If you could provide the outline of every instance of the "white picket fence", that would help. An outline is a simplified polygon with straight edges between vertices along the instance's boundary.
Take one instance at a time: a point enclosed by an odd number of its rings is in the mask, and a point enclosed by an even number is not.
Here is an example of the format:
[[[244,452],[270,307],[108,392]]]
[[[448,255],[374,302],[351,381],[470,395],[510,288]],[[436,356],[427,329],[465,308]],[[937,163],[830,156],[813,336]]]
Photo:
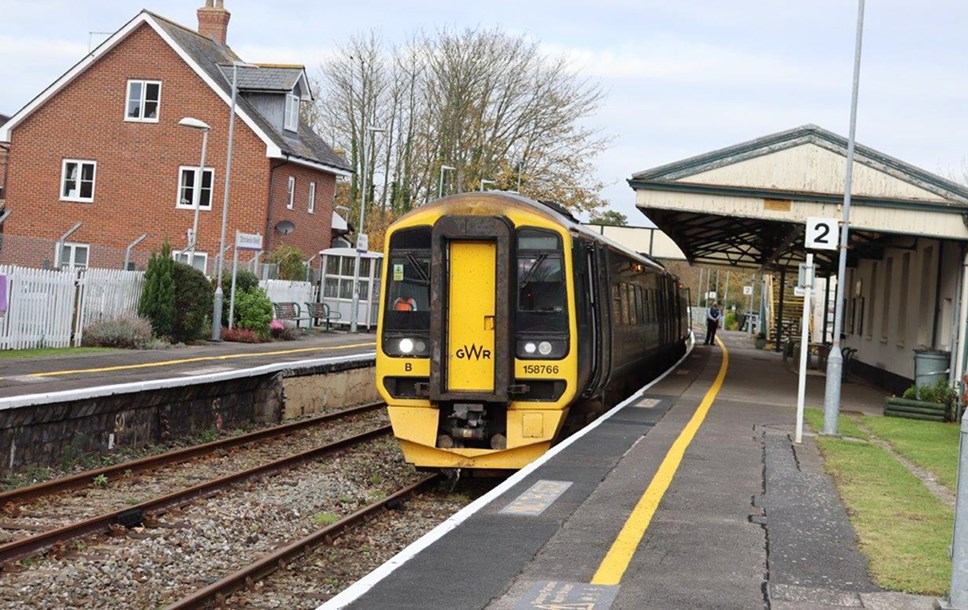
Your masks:
[[[130,271],[107,269],[88,269],[81,272],[78,281],[79,315],[76,316],[76,324],[74,334],[74,345],[81,345],[84,328],[92,322],[106,318],[114,318],[124,316],[136,316],[144,283],[144,273],[140,271]]]
[[[10,266],[0,266],[0,275],[6,276],[6,313],[0,320],[0,349],[24,349],[32,347],[66,347],[70,345],[76,288],[74,274],[48,270],[27,269]]]
[[[290,302],[298,303],[302,308],[304,303],[317,301],[318,287],[309,282],[299,281],[277,280],[264,280],[259,282],[260,287],[265,291],[268,297],[273,303]]]
[[[12,266],[0,266],[0,274],[6,277],[6,313],[0,319],[0,350],[8,350],[47,347],[67,347],[80,344],[85,324],[103,317],[135,314],[143,283],[143,272],[92,269],[79,272],[35,269]]]

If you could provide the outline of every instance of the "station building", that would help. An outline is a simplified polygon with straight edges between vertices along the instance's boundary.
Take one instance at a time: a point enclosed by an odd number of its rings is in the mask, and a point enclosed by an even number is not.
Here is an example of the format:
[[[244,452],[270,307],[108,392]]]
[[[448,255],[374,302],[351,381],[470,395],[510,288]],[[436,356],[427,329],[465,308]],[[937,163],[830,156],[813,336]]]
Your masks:
[[[856,350],[851,370],[897,394],[913,383],[916,352],[943,353],[951,383],[960,382],[965,373],[968,339],[968,188],[860,144],[855,147],[843,311],[842,344]],[[764,290],[774,294],[763,302],[779,304],[767,312],[771,337],[777,344],[799,335],[798,311],[791,287],[799,265],[806,259],[805,224],[810,217],[841,219],[846,168],[847,139],[811,124],[633,174],[628,184],[636,191],[636,205],[676,244],[690,264],[717,265],[764,272]],[[831,337],[839,251],[814,251],[818,277],[829,280],[819,303],[829,302],[819,319],[820,337]]]

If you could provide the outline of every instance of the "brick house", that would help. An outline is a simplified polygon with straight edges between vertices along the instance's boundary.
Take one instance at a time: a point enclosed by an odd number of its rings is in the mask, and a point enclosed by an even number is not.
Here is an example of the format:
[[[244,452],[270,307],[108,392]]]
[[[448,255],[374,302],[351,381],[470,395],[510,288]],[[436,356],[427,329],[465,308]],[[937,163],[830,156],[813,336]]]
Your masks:
[[[235,231],[263,234],[265,252],[286,243],[310,256],[330,246],[336,178],[350,174],[348,163],[299,118],[300,105],[312,99],[304,67],[269,65],[232,66],[240,58],[225,44],[230,15],[219,0],[210,0],[198,10],[198,32],[143,10],[0,127],[0,144],[9,149],[5,207],[12,212],[4,224],[0,263],[121,268],[126,248],[145,233],[148,237],[134,248],[132,259],[140,268],[166,238],[177,252],[187,247],[195,214],[194,189],[198,183],[203,131],[178,124],[189,116],[209,126],[200,200],[196,255],[177,255],[212,274],[219,242],[225,182],[233,72],[237,71],[237,101],[226,244],[233,244]]]

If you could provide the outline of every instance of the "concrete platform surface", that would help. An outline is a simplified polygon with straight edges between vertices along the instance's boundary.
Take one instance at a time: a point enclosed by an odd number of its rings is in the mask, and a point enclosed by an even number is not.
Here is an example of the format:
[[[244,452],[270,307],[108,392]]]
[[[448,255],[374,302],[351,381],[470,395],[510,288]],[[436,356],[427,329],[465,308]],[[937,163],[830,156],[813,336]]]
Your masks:
[[[372,353],[375,349],[375,338],[374,334],[333,332],[306,336],[296,341],[253,344],[226,342],[215,343],[211,342],[162,350],[120,350],[48,357],[0,360],[0,398],[30,394],[45,393],[181,376],[190,376],[283,362],[290,362],[332,356]]]
[[[516,610],[538,608],[601,609],[770,608],[785,610],[867,608],[915,610],[933,608],[933,598],[883,592],[873,584],[844,508],[829,477],[825,474],[812,436],[801,445],[793,444],[797,377],[785,368],[780,355],[756,350],[744,334],[722,333],[730,357],[725,382],[687,449],[617,584],[592,584],[601,563],[647,488],[665,472],[664,462],[711,387],[724,359],[721,348],[697,346],[675,371],[539,467],[511,480],[495,498],[431,543],[431,537],[414,546],[430,545],[405,562],[400,556],[376,573],[321,608],[387,609],[426,608]],[[843,410],[873,411],[879,409],[884,392],[849,382],[843,390]],[[823,382],[808,384],[807,406],[822,406]]]

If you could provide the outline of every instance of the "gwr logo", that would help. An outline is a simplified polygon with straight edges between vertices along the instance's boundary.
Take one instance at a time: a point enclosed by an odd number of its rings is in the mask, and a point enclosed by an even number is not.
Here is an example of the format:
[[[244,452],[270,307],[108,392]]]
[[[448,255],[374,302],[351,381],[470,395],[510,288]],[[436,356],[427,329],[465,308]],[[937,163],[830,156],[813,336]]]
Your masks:
[[[455,355],[459,359],[465,359],[469,360],[473,358],[474,360],[487,359],[491,359],[491,352],[482,346],[478,346],[472,343],[469,348],[465,345],[460,349],[458,349]]]

